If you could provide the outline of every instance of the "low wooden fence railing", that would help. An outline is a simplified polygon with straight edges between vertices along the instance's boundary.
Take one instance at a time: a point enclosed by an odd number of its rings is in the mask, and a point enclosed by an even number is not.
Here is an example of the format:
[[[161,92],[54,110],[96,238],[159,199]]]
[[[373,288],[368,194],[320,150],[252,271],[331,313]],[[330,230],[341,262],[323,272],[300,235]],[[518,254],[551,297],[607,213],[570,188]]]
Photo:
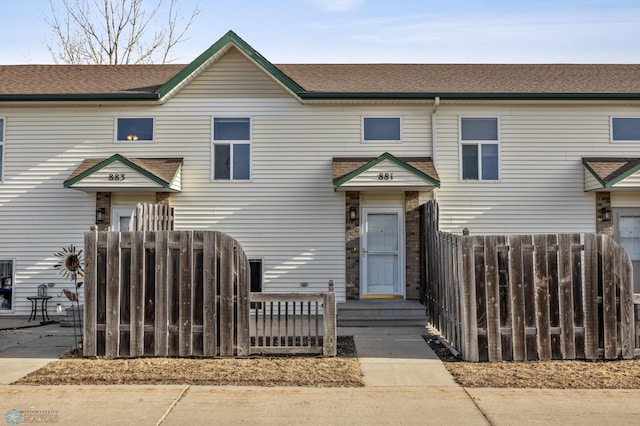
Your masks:
[[[425,297],[429,322],[469,361],[576,359],[608,359],[640,357],[640,332],[635,318],[640,299],[633,295],[632,264],[624,248],[607,236],[592,234],[563,234],[458,236],[436,230],[437,205],[430,204],[425,207],[425,223],[426,280]]]
[[[245,356],[251,353],[267,353],[318,352],[328,355],[336,355],[335,334],[335,293],[332,288],[328,293],[258,294],[250,294],[249,262],[239,243],[228,235],[213,231],[159,231],[111,232],[94,230],[85,234],[85,261],[83,355],[88,356],[125,357],[162,356],[196,357]],[[272,304],[314,304],[316,319],[320,308],[324,309],[322,320],[324,339],[314,339],[313,345],[308,339],[299,339],[300,306],[290,312],[296,327],[286,327],[283,334],[268,337],[262,327],[262,340],[256,334],[252,339],[251,304],[254,303],[254,315],[259,319],[261,309],[267,305],[271,316],[275,311]],[[279,330],[270,325],[270,334]]]
[[[252,324],[250,354],[321,354],[327,356],[335,356],[337,351],[336,340],[336,305],[334,284],[332,279],[329,283],[329,291],[317,293],[251,293],[249,299],[252,306]]]

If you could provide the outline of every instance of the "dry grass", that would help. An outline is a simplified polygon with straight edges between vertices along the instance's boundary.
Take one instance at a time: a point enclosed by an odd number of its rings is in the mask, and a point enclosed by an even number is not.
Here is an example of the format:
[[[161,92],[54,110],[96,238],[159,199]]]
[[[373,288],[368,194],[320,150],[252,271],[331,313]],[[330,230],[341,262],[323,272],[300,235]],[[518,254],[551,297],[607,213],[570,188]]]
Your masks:
[[[614,361],[538,361],[516,362],[473,363],[463,362],[444,362],[445,366],[459,384],[466,387],[499,388],[536,388],[559,389],[640,389],[640,360],[618,360]]]
[[[464,387],[477,388],[526,388],[549,389],[640,389],[640,359],[628,360],[598,361],[564,361],[484,362],[478,363],[462,362],[440,343],[437,337],[433,335],[424,336],[426,341],[443,362],[445,367],[452,375],[457,383]]]
[[[55,361],[13,383],[19,385],[92,385],[137,384],[141,385],[158,384],[184,384],[226,386],[291,386],[314,387],[359,387],[364,386],[359,362],[356,356],[352,337],[342,337],[338,339],[338,357],[333,358],[293,356],[286,357],[225,358],[205,359],[171,358],[99,359],[65,358]]]
[[[353,387],[364,386],[358,359],[331,358],[282,357],[281,358],[219,359],[148,358],[128,359],[63,359],[55,361],[15,382],[22,385],[102,385],[119,384],[183,384],[206,385],[261,386]]]

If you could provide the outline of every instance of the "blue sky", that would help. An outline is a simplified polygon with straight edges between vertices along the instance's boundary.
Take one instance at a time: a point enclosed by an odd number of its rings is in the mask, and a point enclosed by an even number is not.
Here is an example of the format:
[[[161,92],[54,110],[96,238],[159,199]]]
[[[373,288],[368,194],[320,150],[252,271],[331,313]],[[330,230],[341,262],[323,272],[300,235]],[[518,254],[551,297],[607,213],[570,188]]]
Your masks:
[[[640,63],[640,3],[636,0],[437,0],[230,0],[200,0],[201,11],[184,42],[174,52],[176,64],[190,62],[229,30],[233,30],[273,63],[612,63]],[[0,64],[53,63],[46,45],[54,39],[45,19],[49,12],[49,0],[0,0]],[[184,10],[190,9],[194,0],[180,0]]]

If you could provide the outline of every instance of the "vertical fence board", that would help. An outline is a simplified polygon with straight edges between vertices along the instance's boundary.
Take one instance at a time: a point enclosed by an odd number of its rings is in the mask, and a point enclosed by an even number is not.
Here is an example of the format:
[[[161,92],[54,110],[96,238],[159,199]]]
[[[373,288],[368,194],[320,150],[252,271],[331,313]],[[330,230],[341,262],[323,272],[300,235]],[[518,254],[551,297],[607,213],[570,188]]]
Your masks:
[[[496,236],[485,236],[484,241],[485,282],[486,288],[486,293],[487,341],[489,361],[502,361],[502,356],[500,325],[500,310],[498,280],[498,264],[496,242]]]
[[[236,246],[236,250],[238,254],[238,266],[237,301],[238,318],[237,327],[237,356],[245,356],[250,354],[250,335],[249,322],[241,320],[244,318],[249,318],[250,313],[249,310],[250,305],[249,301],[250,283],[250,268],[248,260],[244,252],[240,248]]]
[[[549,324],[548,277],[547,272],[547,246],[546,235],[534,235],[534,243],[536,250],[534,254],[535,260],[535,285],[536,289],[535,296],[536,316],[537,338],[537,345],[538,355],[540,360],[549,360],[551,357],[551,350]]]
[[[599,358],[598,352],[599,334],[598,295],[598,241],[599,237],[595,234],[585,234],[584,239],[585,274],[584,287],[585,335],[585,355],[587,359],[594,360]]]
[[[618,264],[620,269],[621,282],[620,295],[621,333],[620,344],[622,352],[622,358],[626,359],[630,359],[634,357],[635,349],[635,338],[634,340],[635,329],[633,291],[633,274],[631,261],[627,253],[620,247],[618,247],[619,256],[619,260]]]
[[[572,276],[572,267],[571,234],[560,234],[559,239],[559,293],[560,301],[559,305],[560,309],[561,341],[562,359],[576,359],[574,323],[574,310]]]
[[[97,356],[97,335],[96,331],[97,325],[97,274],[97,261],[98,257],[97,252],[97,246],[98,232],[94,230],[85,233],[85,245],[84,243],[85,256],[84,306],[85,305],[84,313],[83,346],[83,356]]]
[[[221,233],[221,237],[218,241],[220,245],[219,249],[220,251],[220,356],[233,356],[234,341],[233,300],[234,296],[233,269],[233,248],[231,242],[231,238]]]
[[[154,343],[154,354],[157,356],[168,356],[168,351],[168,290],[167,282],[168,264],[168,245],[169,233],[165,231],[156,232],[155,247],[155,318]]]
[[[582,333],[575,333],[576,358],[585,359],[584,311],[584,306],[583,302],[584,294],[583,287],[584,283],[582,275],[584,263],[583,264],[582,254],[584,247],[581,243],[581,234],[572,234],[571,241],[571,264],[573,295],[573,301],[574,323],[575,327],[583,330]]]
[[[144,282],[145,272],[144,268],[145,264],[144,259],[144,232],[132,232],[131,263],[131,293],[130,302],[131,306],[130,311],[130,356],[139,357],[144,354],[144,310],[145,302],[144,298],[145,292]]]
[[[203,286],[203,307],[204,311],[203,316],[203,334],[204,344],[203,342],[204,356],[208,357],[217,355],[217,311],[216,307],[217,295],[216,287],[217,283],[216,254],[216,240],[219,233],[206,232],[203,236],[203,257],[204,261],[203,270],[204,279]]]
[[[324,298],[323,303],[324,312],[323,317],[323,356],[334,356],[337,354],[336,319],[336,302],[334,281],[330,279],[328,292]]]
[[[119,280],[120,272],[120,233],[109,233],[107,236],[107,261],[106,316],[105,339],[105,356],[113,358],[119,356],[120,320],[120,284]]]
[[[561,326],[560,322],[559,291],[559,272],[558,261],[559,257],[558,248],[558,236],[555,234],[548,234],[546,238],[547,242],[547,285],[549,293],[548,297],[549,309],[549,332],[551,348],[551,359],[561,359],[562,356],[560,338],[560,330]]]
[[[191,293],[192,287],[192,272],[193,268],[192,259],[192,251],[191,249],[193,244],[192,233],[185,232],[181,232],[179,239],[180,246],[179,253],[179,324],[179,356],[184,357],[192,355],[192,297]]]
[[[466,236],[462,238],[462,284],[463,288],[462,293],[462,305],[465,307],[461,310],[465,315],[462,319],[464,326],[464,337],[465,359],[474,362],[479,361],[476,298],[474,255],[474,246],[472,237]]]
[[[514,361],[522,361],[526,359],[525,313],[524,290],[522,246],[522,236],[518,235],[513,235],[509,237],[510,254],[509,259],[509,274],[511,302],[511,318],[513,357]]]
[[[602,294],[603,298],[604,346],[605,359],[615,359],[617,356],[617,344],[616,303],[616,289],[614,277],[616,257],[610,238],[602,238]]]
[[[168,233],[168,255],[166,267],[167,267],[167,299],[168,339],[167,350],[169,356],[179,356],[180,342],[180,280],[180,231],[172,231]]]

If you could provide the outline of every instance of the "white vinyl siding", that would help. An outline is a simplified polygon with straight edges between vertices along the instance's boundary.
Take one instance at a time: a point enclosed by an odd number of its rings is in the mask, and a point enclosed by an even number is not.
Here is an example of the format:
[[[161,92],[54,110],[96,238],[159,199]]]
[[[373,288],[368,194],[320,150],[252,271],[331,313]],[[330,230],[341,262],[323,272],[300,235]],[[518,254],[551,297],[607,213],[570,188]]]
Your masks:
[[[197,78],[197,85],[189,84],[179,92],[178,96],[191,99],[192,102],[208,102],[212,98],[230,99],[235,98],[283,98],[288,99],[292,96],[278,83],[257,66],[246,59],[243,53],[232,47],[223,58]],[[198,89],[204,84],[208,89],[205,93]]]
[[[596,218],[594,192],[585,192],[582,157],[640,157],[640,144],[610,144],[610,114],[627,114],[634,109],[621,106],[589,106],[584,103],[534,106],[524,104],[504,106],[478,103],[478,106],[440,106],[437,116],[438,170],[442,187],[436,191],[440,209],[441,230],[459,233],[466,227],[474,234],[509,233],[594,232]],[[459,180],[459,116],[470,117],[498,116],[500,125],[500,185],[490,182],[474,182],[473,186]]]

